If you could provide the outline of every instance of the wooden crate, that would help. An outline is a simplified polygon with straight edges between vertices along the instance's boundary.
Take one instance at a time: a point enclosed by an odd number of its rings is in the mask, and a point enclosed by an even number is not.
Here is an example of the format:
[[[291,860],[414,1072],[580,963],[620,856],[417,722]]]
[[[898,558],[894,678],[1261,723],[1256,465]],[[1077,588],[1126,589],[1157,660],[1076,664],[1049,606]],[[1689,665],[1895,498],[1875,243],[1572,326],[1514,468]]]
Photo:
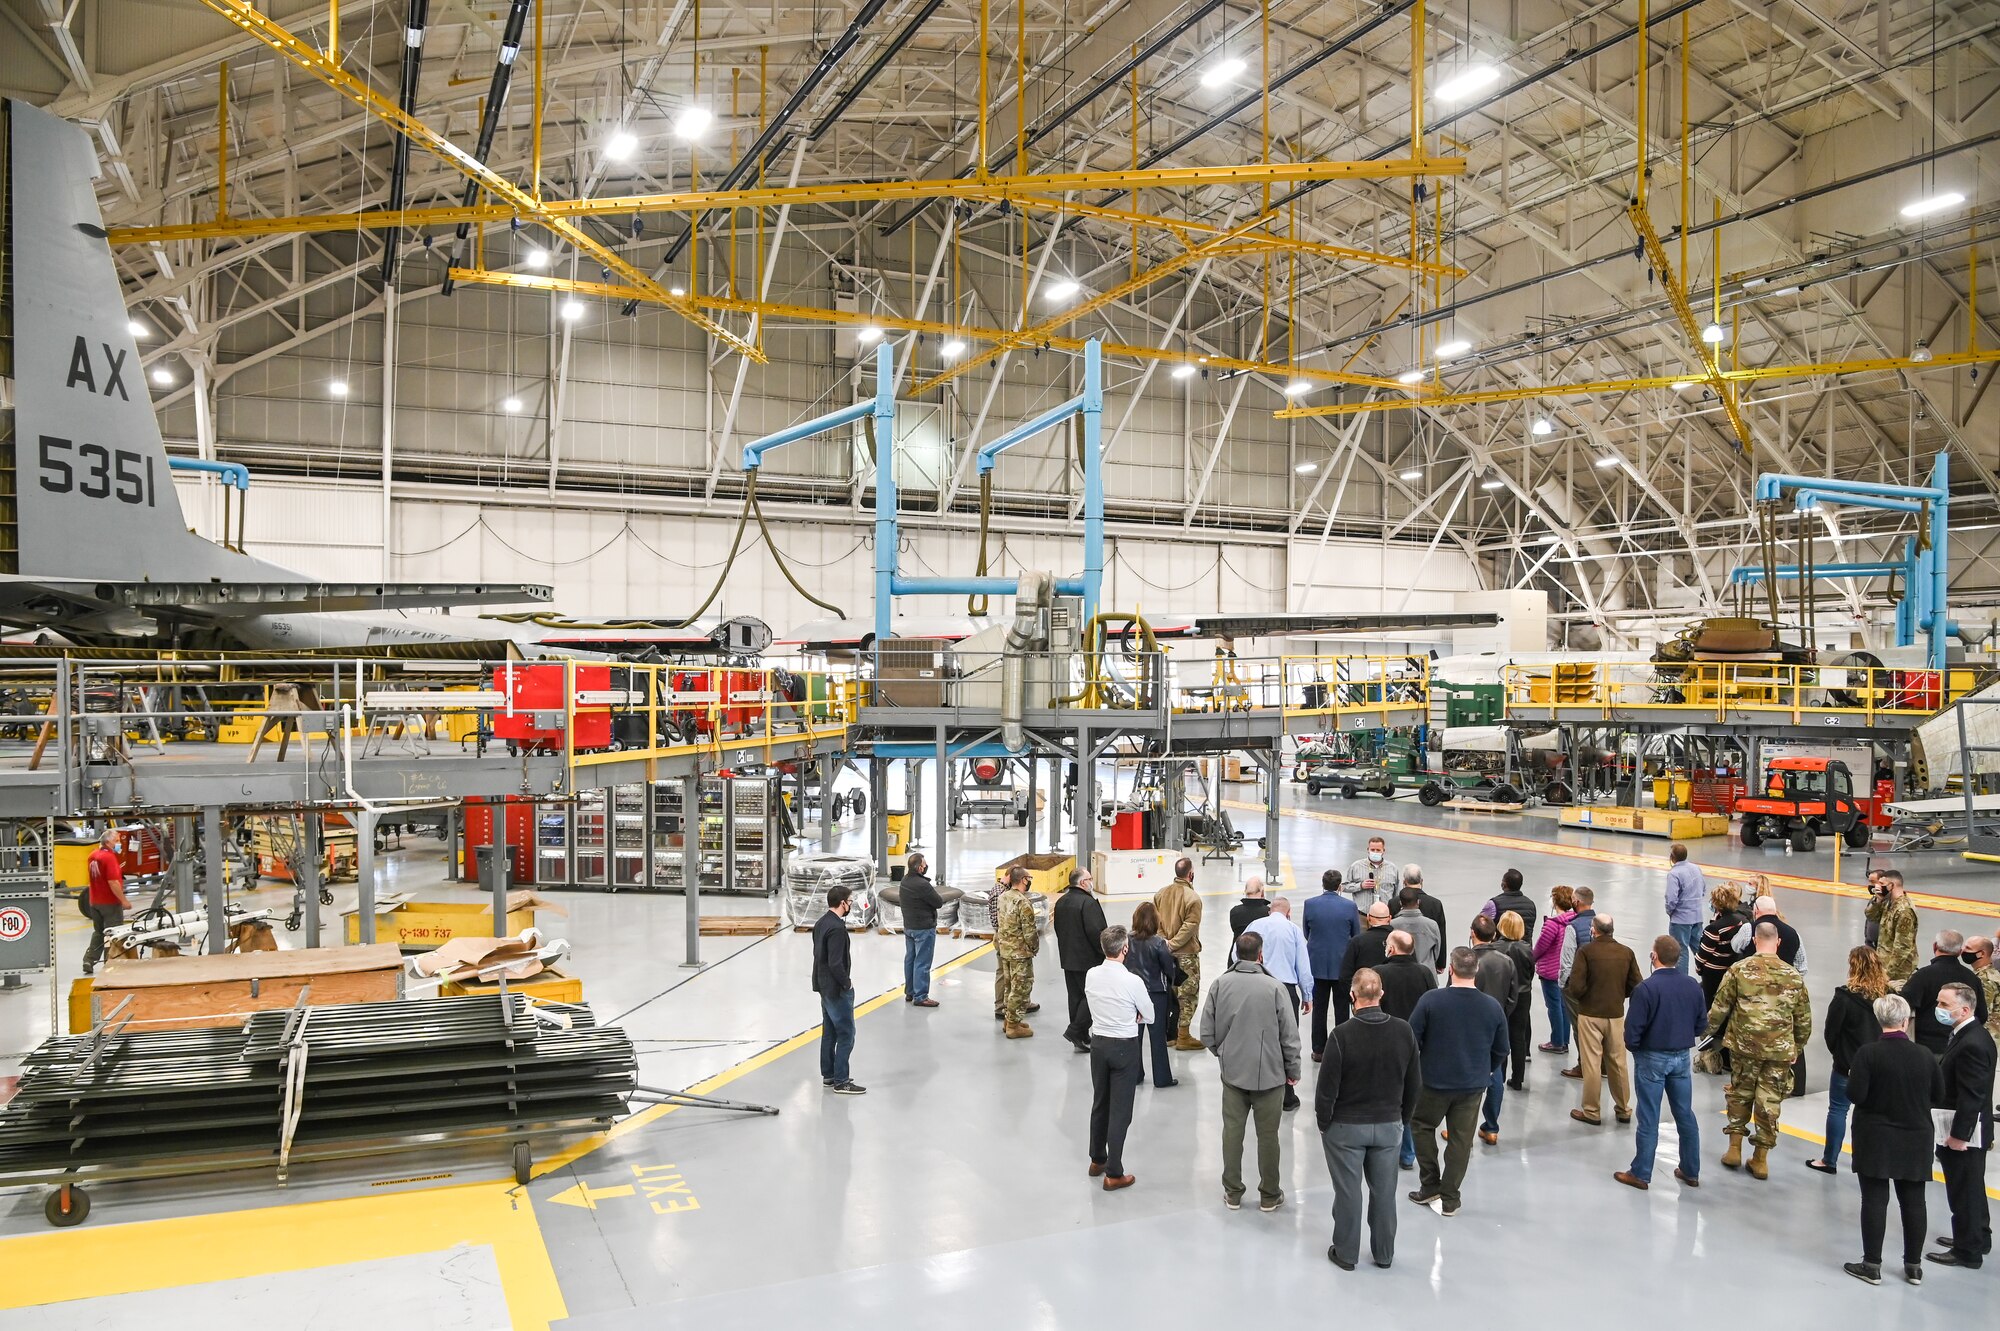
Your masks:
[[[1560,821],[1563,826],[1597,830],[1616,831],[1677,841],[1683,841],[1730,834],[1729,816],[1614,806],[1573,806],[1563,810]]]
[[[402,958],[395,946],[379,944],[365,947],[303,949],[113,961],[105,965],[92,990],[93,1021],[101,1021],[129,996],[131,1030],[224,1026],[239,1023],[247,1012],[292,1007],[302,990],[310,987],[309,1006],[394,1000],[402,996]]]
[[[779,932],[782,926],[781,918],[773,916],[724,916],[699,916],[699,933],[703,936],[765,936]]]
[[[69,993],[67,1005],[68,1029],[71,1034],[88,1033],[93,1027],[93,1004],[94,978],[89,976],[81,976],[73,979]]]
[[[424,902],[402,900],[376,912],[376,941],[408,950],[425,952],[459,936],[495,937],[490,903],[481,901]],[[536,915],[534,906],[518,906],[506,912],[504,934],[513,937],[536,924]],[[345,915],[345,941],[351,946],[360,943],[360,916],[352,910]]]

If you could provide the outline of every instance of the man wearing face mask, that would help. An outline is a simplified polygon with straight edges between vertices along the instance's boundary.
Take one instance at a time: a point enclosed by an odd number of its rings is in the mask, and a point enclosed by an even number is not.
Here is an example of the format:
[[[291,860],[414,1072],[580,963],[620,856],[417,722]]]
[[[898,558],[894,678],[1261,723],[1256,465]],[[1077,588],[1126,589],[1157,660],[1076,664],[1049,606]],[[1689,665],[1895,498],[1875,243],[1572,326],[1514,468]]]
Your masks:
[[[1399,866],[1386,858],[1386,843],[1381,836],[1370,837],[1365,855],[1351,862],[1344,881],[1344,887],[1352,896],[1358,911],[1365,915],[1375,901],[1390,903],[1402,884]]]
[[[1937,1152],[1952,1218],[1951,1234],[1942,1251],[1926,1254],[1927,1260],[1941,1265],[1978,1269],[1991,1249],[1990,1209],[1986,1190],[1986,1161],[1994,1126],[1992,1107],[1995,1079],[1996,1044],[1975,1016],[1976,989],[1972,983],[1955,980],[1945,984],[1929,1007],[1933,1021],[1948,1032],[1940,1063],[1944,1092],[1936,1107],[1949,1113],[1948,1121],[1939,1124]]]

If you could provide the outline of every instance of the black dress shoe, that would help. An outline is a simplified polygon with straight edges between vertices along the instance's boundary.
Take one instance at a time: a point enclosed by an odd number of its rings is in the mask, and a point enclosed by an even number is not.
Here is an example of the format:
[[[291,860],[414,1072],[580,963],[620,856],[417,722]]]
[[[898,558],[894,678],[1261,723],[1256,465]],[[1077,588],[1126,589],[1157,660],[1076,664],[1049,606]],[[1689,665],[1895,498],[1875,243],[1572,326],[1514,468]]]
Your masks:
[[[1355,1271],[1356,1263],[1344,1261],[1337,1256],[1333,1247],[1329,1246],[1327,1253],[1328,1260],[1344,1271]]]
[[[1953,1249],[1940,1252],[1925,1253],[1926,1260],[1942,1265],[1970,1269],[1979,1269],[1983,1263],[1983,1258],[1968,1258]]]

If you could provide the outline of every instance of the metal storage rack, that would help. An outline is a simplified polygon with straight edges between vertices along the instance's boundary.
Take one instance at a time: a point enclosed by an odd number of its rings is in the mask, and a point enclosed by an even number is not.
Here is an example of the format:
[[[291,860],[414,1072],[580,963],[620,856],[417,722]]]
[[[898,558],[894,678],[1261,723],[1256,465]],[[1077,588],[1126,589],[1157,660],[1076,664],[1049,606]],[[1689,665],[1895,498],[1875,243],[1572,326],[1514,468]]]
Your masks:
[[[607,813],[607,793],[602,790],[583,790],[578,792],[573,818],[574,855],[571,882],[577,886],[607,886],[607,856],[609,845]]]
[[[648,824],[647,791],[644,784],[628,784],[613,788],[611,792],[612,817],[611,822],[612,847],[611,851],[612,887],[644,889],[648,884]]]

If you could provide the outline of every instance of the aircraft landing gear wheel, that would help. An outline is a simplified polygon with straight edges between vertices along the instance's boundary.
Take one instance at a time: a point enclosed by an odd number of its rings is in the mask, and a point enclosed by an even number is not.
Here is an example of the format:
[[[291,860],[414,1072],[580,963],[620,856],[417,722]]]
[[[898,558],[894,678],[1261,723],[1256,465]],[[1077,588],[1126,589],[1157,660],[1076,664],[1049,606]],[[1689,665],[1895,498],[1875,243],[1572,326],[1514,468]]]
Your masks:
[[[1756,818],[1746,817],[1741,825],[1740,836],[1741,844],[1748,848],[1755,848],[1763,844],[1764,836]]]
[[[90,1203],[87,1192],[78,1185],[66,1183],[58,1186],[47,1195],[44,1208],[45,1217],[50,1225],[57,1227],[70,1227],[81,1223],[89,1215]]]
[[[1437,807],[1445,803],[1448,797],[1442,787],[1433,782],[1425,785],[1418,792],[1418,798],[1425,807]]]
[[[1794,851],[1800,853],[1809,853],[1815,849],[1817,837],[1813,830],[1808,827],[1802,827],[1791,831],[1790,836],[1790,842]]]
[[[532,1156],[528,1144],[524,1142],[514,1143],[511,1155],[512,1170],[517,1184],[525,1186],[529,1183],[532,1166]]]

